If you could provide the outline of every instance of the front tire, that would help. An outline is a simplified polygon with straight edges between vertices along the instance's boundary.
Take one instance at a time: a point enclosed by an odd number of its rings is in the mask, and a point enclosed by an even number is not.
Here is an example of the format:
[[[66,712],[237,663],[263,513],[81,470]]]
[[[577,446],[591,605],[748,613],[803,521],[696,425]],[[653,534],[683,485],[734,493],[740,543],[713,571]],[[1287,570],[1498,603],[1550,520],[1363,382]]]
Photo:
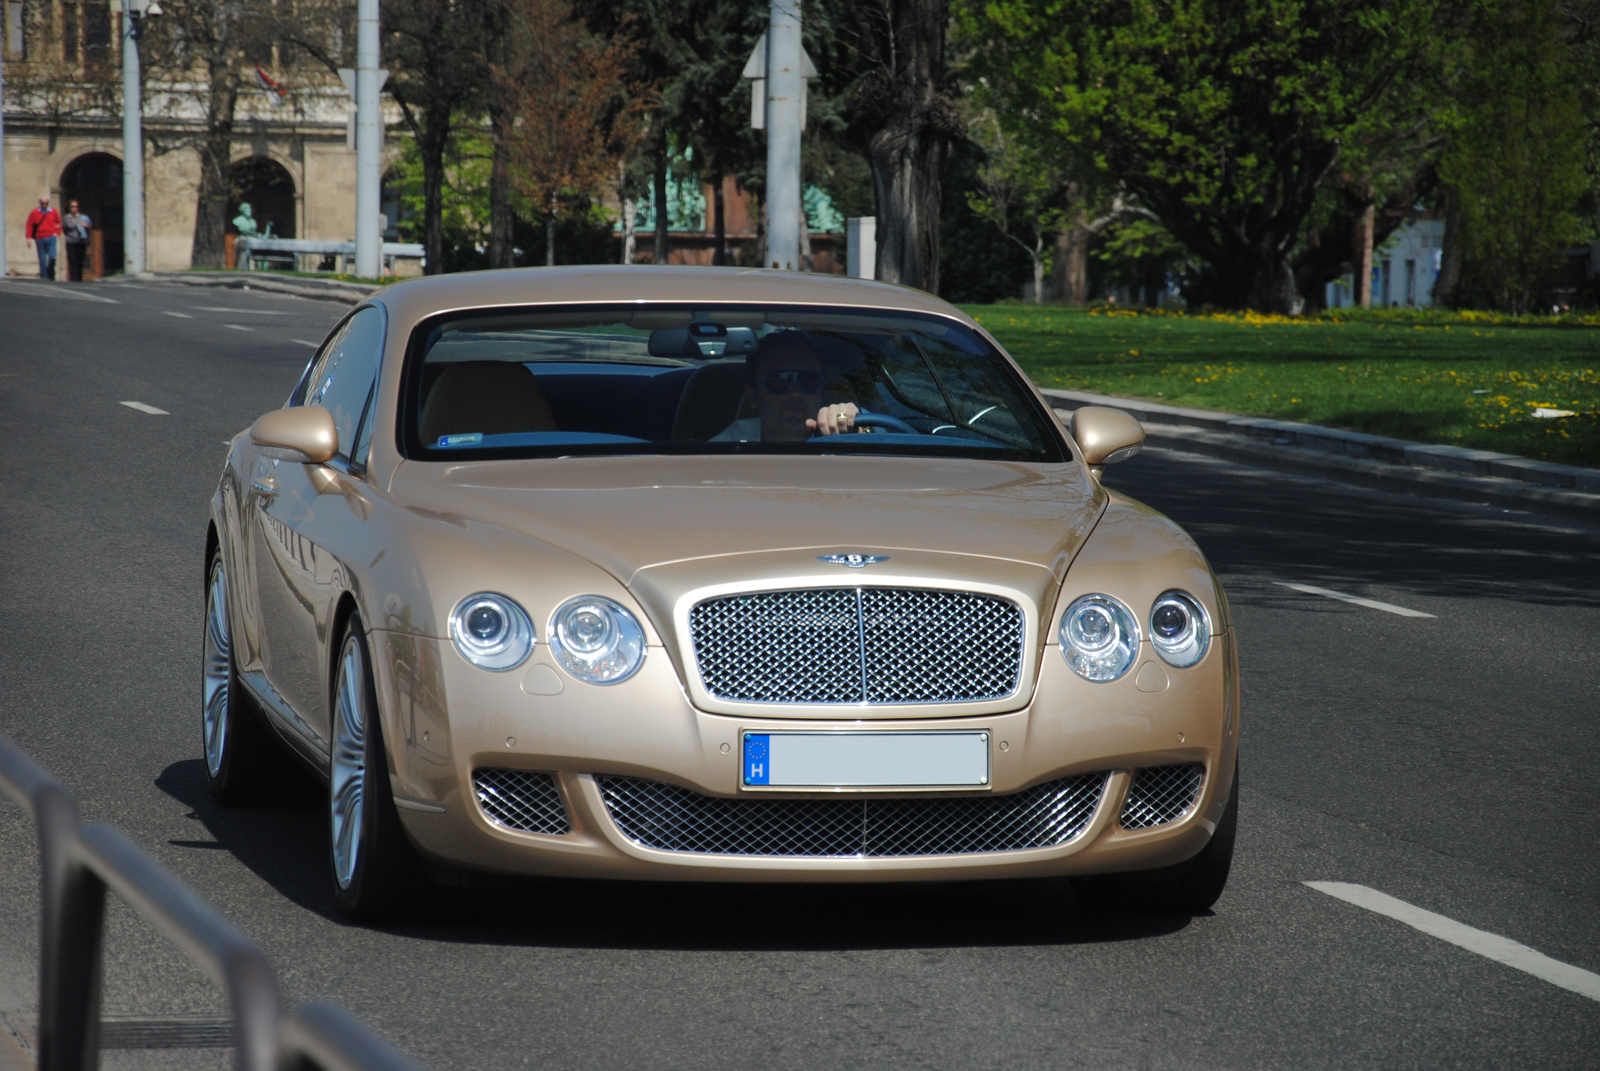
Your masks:
[[[1236,835],[1239,783],[1237,762],[1228,802],[1210,841],[1194,858],[1176,867],[1150,873],[1107,875],[1070,879],[1074,896],[1081,902],[1096,908],[1130,909],[1155,913],[1195,915],[1209,910],[1222,895],[1230,873]]]
[[[228,603],[228,581],[220,548],[214,548],[208,563],[202,666],[202,744],[208,790],[217,801],[229,807],[266,801],[290,776],[284,752],[255,704],[240,684],[234,657]]]
[[[421,861],[402,829],[393,798],[368,649],[360,616],[352,613],[341,645],[334,689],[329,781],[330,856],[338,908],[350,919],[362,921],[392,920],[409,916],[422,905],[430,885]]]

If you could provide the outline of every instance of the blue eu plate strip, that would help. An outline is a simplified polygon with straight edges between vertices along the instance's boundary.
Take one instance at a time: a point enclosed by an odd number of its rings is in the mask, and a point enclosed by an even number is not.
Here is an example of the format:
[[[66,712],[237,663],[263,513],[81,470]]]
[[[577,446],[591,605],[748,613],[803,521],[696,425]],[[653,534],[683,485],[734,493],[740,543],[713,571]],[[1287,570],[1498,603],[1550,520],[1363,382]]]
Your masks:
[[[765,785],[769,783],[770,775],[770,737],[765,734],[746,734],[744,738],[744,750],[743,783],[747,785]]]

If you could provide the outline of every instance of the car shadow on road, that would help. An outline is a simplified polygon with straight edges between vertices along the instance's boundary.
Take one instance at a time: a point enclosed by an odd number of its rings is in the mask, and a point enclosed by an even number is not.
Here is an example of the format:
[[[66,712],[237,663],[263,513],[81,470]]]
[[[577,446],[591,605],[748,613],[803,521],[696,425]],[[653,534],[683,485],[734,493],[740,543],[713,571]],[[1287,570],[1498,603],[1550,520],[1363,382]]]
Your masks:
[[[508,879],[489,888],[442,888],[415,922],[375,927],[403,938],[447,943],[565,948],[731,951],[775,951],[1063,945],[1132,941],[1172,934],[1190,925],[1191,916],[1105,912],[1079,906],[1064,880],[846,884],[749,884],[603,881],[567,879]],[[302,790],[276,806],[225,808],[207,793],[201,759],[171,763],[156,780],[157,787],[184,805],[225,850],[284,897],[307,911],[341,923],[331,892],[323,809]]]

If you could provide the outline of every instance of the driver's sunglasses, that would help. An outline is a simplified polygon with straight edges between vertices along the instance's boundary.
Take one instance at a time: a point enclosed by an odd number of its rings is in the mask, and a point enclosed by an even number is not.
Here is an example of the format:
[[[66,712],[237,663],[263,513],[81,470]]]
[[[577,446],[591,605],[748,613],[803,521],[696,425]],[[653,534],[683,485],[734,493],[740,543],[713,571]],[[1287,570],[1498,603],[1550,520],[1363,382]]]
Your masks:
[[[800,393],[810,395],[822,393],[824,383],[824,379],[821,373],[810,370],[780,370],[771,372],[758,379],[766,393],[776,396],[786,395],[797,386]]]

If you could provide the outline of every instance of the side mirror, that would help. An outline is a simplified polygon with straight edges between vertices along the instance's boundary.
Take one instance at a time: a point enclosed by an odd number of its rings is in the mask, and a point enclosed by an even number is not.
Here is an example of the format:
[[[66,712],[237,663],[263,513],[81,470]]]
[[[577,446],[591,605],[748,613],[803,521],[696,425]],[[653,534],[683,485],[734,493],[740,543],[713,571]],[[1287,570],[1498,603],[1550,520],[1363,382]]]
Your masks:
[[[1144,447],[1145,435],[1142,425],[1127,413],[1117,409],[1095,406],[1086,406],[1076,410],[1071,417],[1069,430],[1081,449],[1086,462],[1097,475],[1102,466],[1124,460],[1137,454]]]
[[[334,457],[338,448],[338,437],[332,413],[326,408],[319,406],[301,406],[275,410],[257,418],[250,430],[250,441],[270,457],[303,463],[323,463]]]

